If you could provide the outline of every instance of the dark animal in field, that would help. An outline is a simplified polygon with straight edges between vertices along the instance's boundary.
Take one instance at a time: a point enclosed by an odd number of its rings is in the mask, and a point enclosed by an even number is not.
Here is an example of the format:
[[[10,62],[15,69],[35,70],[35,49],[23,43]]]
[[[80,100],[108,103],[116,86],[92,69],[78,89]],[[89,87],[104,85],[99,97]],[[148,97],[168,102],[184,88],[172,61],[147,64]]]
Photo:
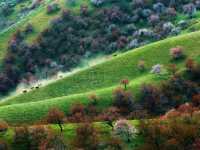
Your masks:
[[[26,90],[21,91],[24,93],[25,93],[29,92]]]
[[[41,87],[37,86],[34,88],[38,89]]]

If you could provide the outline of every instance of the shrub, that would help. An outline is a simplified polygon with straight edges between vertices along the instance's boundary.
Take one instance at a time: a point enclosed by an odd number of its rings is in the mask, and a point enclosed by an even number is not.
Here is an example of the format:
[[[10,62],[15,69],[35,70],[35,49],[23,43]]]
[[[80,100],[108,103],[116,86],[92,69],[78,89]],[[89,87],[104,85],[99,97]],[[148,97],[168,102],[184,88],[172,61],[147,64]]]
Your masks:
[[[11,15],[14,10],[13,7],[12,7],[9,5],[8,4],[4,4],[4,6],[3,4],[0,10],[0,12],[3,16],[7,16]]]
[[[160,74],[162,70],[162,68],[163,66],[159,64],[155,64],[157,65],[152,66],[152,68],[150,72],[154,74]]]
[[[147,111],[142,109],[142,108],[137,109],[136,107],[136,109],[132,111],[128,117],[130,120],[139,119],[149,118],[148,117],[149,115]]]
[[[160,92],[157,87],[156,87],[152,85],[143,85],[141,88],[141,96],[140,98],[145,109],[149,111],[147,112],[154,113],[160,113],[160,110],[161,112],[159,105],[160,107]]]
[[[139,61],[137,66],[140,71],[144,71],[145,69],[145,61],[143,60],[141,60]]]
[[[168,67],[168,71],[173,75],[175,75],[177,71],[177,67],[176,64],[170,64]]]
[[[200,106],[200,94],[195,94],[197,95],[193,95],[192,100],[192,104],[197,107]]]
[[[68,121],[77,123],[78,122],[83,122],[87,120],[86,117],[86,109],[84,105],[80,104],[76,104],[72,105],[72,106],[70,110],[70,116],[67,117]]]
[[[54,109],[50,109],[47,116],[47,122],[50,123],[54,123],[59,125],[61,132],[63,131],[62,123],[63,124],[64,123],[63,120],[65,116],[63,112],[56,108],[52,108]]]
[[[43,126],[33,126],[35,127],[31,127],[29,130],[29,135],[30,145],[30,149],[38,149],[38,148],[41,144],[41,143],[47,139],[48,138],[48,134],[49,134],[47,129]]]
[[[8,125],[5,121],[0,121],[0,134],[2,132],[6,132],[7,131],[9,126]]]
[[[162,115],[160,119],[163,119],[164,120],[168,118],[168,119],[173,118],[175,118],[180,117],[181,113],[175,109],[172,109],[170,110],[166,113],[165,114],[163,117]]]
[[[190,3],[183,6],[183,12],[186,14],[190,17],[192,17],[196,12],[196,6],[192,3]]]
[[[20,149],[28,149],[30,146],[29,132],[27,127],[25,126],[21,127],[15,127],[14,132],[14,137],[13,144],[12,142],[13,147]]]
[[[52,136],[48,136],[47,140],[46,138],[41,144],[40,143],[39,150],[48,150],[52,149],[53,150],[53,149],[58,150],[67,150],[68,148],[65,142],[64,141],[63,137],[58,135],[50,135]]]
[[[124,141],[130,143],[137,135],[137,131],[138,133],[137,129],[130,124],[129,124],[127,120],[119,120],[115,123],[114,128],[114,135],[118,136],[120,138]]]
[[[120,116],[120,110],[118,108],[114,107],[111,107],[107,109],[103,111],[104,112],[100,114],[97,118],[98,121],[106,121],[104,122],[112,128],[112,131],[114,126],[113,125],[113,121],[119,118]]]
[[[0,140],[0,150],[8,150],[8,146],[7,142],[6,142],[2,140]]]
[[[158,119],[146,121],[140,124],[140,130],[142,134],[143,137],[145,137],[144,142],[145,140],[143,147],[147,147],[153,149],[158,149],[171,150],[175,149],[178,150],[187,149],[191,149],[191,147],[194,141],[198,136],[199,133],[195,131],[199,130],[199,120],[192,117],[188,117],[188,122],[184,119],[179,117],[179,119],[168,119],[163,122],[163,121]]]
[[[97,95],[94,93],[93,93],[88,96],[88,97],[92,104],[95,105],[98,103],[98,99],[99,99]]]
[[[81,5],[80,12],[82,15],[87,15],[88,13],[88,6],[86,5]]]
[[[35,30],[34,29],[33,25],[29,23],[29,24],[26,25],[25,29],[25,33],[28,33],[26,34],[31,33]]]
[[[85,109],[87,117],[86,115],[86,118],[88,121],[91,120],[92,120],[98,115],[99,111],[96,106],[92,105],[88,105]],[[88,119],[89,119],[89,120],[88,120]]]
[[[170,49],[170,53],[171,57],[175,60],[178,59],[183,58],[184,54],[184,49],[182,47],[178,46],[174,48],[172,48]]]
[[[93,150],[97,149],[99,141],[98,136],[98,132],[92,125],[88,123],[85,123],[81,125],[76,129],[76,135],[73,141],[73,145],[77,148],[87,150]]]
[[[195,65],[195,61],[194,60],[190,58],[191,59],[187,59],[185,64],[187,71],[191,72],[193,69]]]
[[[123,150],[124,147],[123,146],[122,141],[118,138],[114,137],[110,137],[110,138],[106,140],[105,144],[104,149],[109,150]]]
[[[189,77],[193,80],[200,80],[200,64],[191,59],[188,59],[186,62],[186,66],[188,73]]]
[[[127,113],[131,112],[133,109],[134,104],[133,100],[133,96],[132,96],[131,92],[123,90],[122,88],[118,88],[114,90],[113,95],[113,105],[120,109],[121,112],[126,114]]]
[[[148,20],[149,23],[154,26],[160,21],[160,19],[159,15],[155,14],[154,14],[150,15],[150,16]]]
[[[47,8],[47,14],[50,14],[60,10],[59,4],[55,3],[52,3],[48,5]]]
[[[190,104],[188,103],[186,103],[181,105],[177,108],[177,112],[178,111],[183,114],[189,114],[191,117],[193,114],[197,109]]]
[[[124,36],[123,36],[119,37],[119,39],[117,41],[117,45],[118,49],[122,49],[125,48],[125,47],[128,43],[128,39]]]

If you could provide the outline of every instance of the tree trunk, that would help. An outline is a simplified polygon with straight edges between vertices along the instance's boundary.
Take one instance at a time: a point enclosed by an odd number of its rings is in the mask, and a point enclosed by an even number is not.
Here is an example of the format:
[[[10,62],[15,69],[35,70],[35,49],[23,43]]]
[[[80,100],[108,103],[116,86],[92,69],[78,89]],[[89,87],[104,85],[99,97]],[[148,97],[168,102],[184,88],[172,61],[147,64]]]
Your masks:
[[[62,133],[63,130],[62,125],[63,124],[59,123],[60,130]]]

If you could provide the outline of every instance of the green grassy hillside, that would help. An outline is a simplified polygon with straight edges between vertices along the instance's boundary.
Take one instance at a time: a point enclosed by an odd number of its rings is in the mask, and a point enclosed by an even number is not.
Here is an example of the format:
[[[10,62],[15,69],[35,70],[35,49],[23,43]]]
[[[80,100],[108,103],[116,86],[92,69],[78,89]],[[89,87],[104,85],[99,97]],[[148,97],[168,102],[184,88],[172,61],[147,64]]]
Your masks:
[[[102,64],[97,65],[93,67],[79,72],[42,88],[31,92],[14,97],[9,98],[7,101],[0,105],[7,104],[25,103],[32,101],[38,101],[46,99],[58,97],[65,96],[72,94],[87,92],[94,90],[112,86],[118,85],[121,79],[126,78],[132,80],[143,75],[148,75],[150,70],[152,66],[159,63],[165,65],[171,63],[170,60],[169,49],[178,45],[184,46],[186,55],[193,57],[199,55],[199,48],[198,50],[199,43],[198,39],[200,36],[199,32],[189,34],[173,38],[171,38],[143,47],[134,50],[117,56],[110,60]],[[139,60],[144,59],[146,63],[147,71],[143,72],[139,71],[137,66]],[[181,61],[176,63],[181,64]]]
[[[5,101],[1,102],[0,112],[0,118],[4,119],[9,122],[12,123],[32,122],[41,118],[45,115],[49,108],[54,107],[58,107],[64,111],[68,113],[69,108],[73,103],[77,102],[81,102],[85,104],[89,104],[88,97],[89,93],[93,92],[97,93],[101,99],[98,106],[100,108],[105,107],[110,105],[112,101],[112,91],[115,87],[119,85],[120,80],[124,78],[128,78],[131,82],[129,86],[137,96],[138,94],[139,85],[146,82],[156,82],[167,78],[167,75],[160,76],[156,76],[149,73],[151,67],[156,64],[162,64],[166,66],[171,63],[171,59],[169,53],[169,49],[178,45],[183,46],[185,50],[185,54],[189,57],[196,58],[200,58],[200,53],[199,49],[200,41],[198,40],[200,37],[200,32],[196,32],[194,33],[188,34],[168,39],[133,50],[118,56],[106,62],[85,70],[81,71],[77,73],[72,76],[67,77],[57,82],[51,84],[38,90],[34,91],[14,97],[12,97]],[[137,64],[140,59],[144,59],[146,63],[147,68],[147,72],[140,72],[137,68]],[[184,66],[183,61],[178,61],[177,64],[180,70]]]

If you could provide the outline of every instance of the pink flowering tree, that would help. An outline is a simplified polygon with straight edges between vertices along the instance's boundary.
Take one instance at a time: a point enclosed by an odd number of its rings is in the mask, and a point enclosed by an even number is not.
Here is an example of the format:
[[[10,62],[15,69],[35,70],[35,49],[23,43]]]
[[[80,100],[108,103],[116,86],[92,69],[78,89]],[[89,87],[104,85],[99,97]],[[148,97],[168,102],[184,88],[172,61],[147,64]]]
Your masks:
[[[174,60],[182,58],[184,56],[183,51],[184,51],[182,47],[178,46],[174,48],[171,48],[170,50],[170,54],[171,56]]]
[[[122,120],[118,120],[114,125],[114,135],[118,136],[118,137],[124,141],[129,143],[137,136],[138,130],[134,127],[126,120],[124,119],[120,119]]]

